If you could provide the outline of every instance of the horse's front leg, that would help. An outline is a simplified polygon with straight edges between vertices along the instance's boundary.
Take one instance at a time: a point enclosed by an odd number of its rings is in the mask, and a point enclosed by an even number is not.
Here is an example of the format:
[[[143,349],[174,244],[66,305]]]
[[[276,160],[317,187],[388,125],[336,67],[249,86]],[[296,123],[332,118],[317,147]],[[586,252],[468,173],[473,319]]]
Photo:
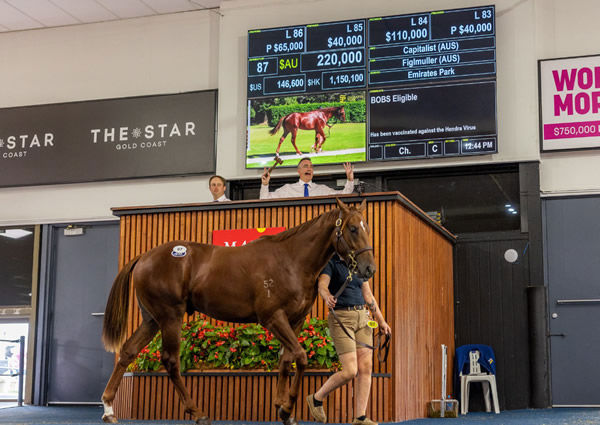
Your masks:
[[[285,350],[290,353],[290,357],[296,364],[296,372],[292,380],[291,387],[287,398],[278,410],[279,415],[285,425],[297,425],[296,421],[291,415],[297,401],[301,379],[308,363],[306,353],[300,345],[294,332],[285,314],[282,310],[277,310],[269,320],[265,322],[265,327],[270,330],[283,345]]]
[[[292,363],[293,359],[291,352],[283,347],[283,352],[280,357],[279,366],[279,372],[277,384],[277,395],[274,403],[277,410],[284,406],[289,399],[289,390],[288,381]]]
[[[324,143],[326,139],[325,132],[324,134],[323,128],[321,128],[317,131],[319,132],[318,137],[320,140],[317,146],[316,151],[318,153],[320,153],[322,150],[322,146]]]
[[[282,353],[280,357],[279,368],[279,372],[277,386],[277,396],[275,402],[276,409],[281,408],[289,398],[289,386],[288,381],[291,368],[293,361],[293,357],[290,351],[282,347]],[[303,322],[301,321],[298,325],[294,326],[294,332],[296,339],[302,328]]]
[[[319,145],[320,137],[318,132],[315,128],[315,140],[314,144],[311,149],[311,152],[317,152],[318,147]]]

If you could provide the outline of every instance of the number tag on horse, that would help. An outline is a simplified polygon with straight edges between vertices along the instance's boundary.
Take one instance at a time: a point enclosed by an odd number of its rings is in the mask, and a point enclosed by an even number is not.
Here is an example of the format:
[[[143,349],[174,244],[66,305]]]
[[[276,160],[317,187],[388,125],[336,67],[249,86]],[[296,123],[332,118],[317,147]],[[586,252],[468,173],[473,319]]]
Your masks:
[[[181,245],[176,245],[178,246],[173,247],[171,254],[172,256],[177,257],[182,257],[186,255],[187,253],[187,248]]]

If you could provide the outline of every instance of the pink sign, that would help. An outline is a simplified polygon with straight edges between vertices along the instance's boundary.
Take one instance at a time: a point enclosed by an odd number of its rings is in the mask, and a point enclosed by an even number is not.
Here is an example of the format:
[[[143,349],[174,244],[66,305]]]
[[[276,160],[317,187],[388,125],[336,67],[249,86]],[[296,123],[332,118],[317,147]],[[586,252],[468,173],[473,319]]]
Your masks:
[[[271,235],[279,233],[287,229],[284,227],[277,227],[273,228],[264,228],[244,229],[222,230],[213,230],[213,245],[233,247],[238,246],[236,247],[242,246],[264,235]]]
[[[576,149],[600,148],[600,55],[592,56],[543,60],[539,62],[541,129],[540,135],[542,151],[554,151]]]

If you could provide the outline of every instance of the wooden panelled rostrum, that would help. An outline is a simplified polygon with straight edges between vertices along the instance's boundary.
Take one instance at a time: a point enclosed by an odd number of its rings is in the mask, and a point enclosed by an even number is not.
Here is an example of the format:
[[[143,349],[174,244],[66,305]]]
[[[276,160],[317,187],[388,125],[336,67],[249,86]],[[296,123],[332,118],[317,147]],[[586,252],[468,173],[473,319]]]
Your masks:
[[[441,398],[441,344],[448,345],[448,377],[452,376],[454,344],[453,280],[452,258],[454,237],[398,192],[365,195],[360,197],[351,195],[339,196],[347,203],[356,203],[367,197],[367,220],[371,227],[372,241],[378,269],[372,280],[373,292],[393,333],[389,356],[386,363],[381,364],[374,358],[373,381],[367,415],[380,423],[425,417],[428,401]],[[174,240],[185,240],[211,244],[213,230],[276,227],[282,226],[289,229],[336,207],[335,198],[329,197],[307,198],[182,205],[112,208],[121,221],[120,254],[120,268],[138,255],[162,243]],[[276,371],[213,370],[183,373],[185,383],[199,407],[213,420],[278,421],[273,403],[277,378]],[[126,373],[115,400],[115,409],[118,419],[191,419],[184,414],[179,399],[165,373]],[[353,388],[352,383],[332,393],[324,403],[329,422],[351,422],[354,417]],[[308,371],[303,379],[295,416],[300,420],[312,420],[305,402],[306,396],[319,388],[329,375],[330,371]],[[129,335],[137,327],[141,319],[133,293],[130,293],[133,309],[129,314]],[[327,310],[319,296],[312,310],[312,316],[326,317]],[[449,378],[446,393],[452,394],[452,384]]]

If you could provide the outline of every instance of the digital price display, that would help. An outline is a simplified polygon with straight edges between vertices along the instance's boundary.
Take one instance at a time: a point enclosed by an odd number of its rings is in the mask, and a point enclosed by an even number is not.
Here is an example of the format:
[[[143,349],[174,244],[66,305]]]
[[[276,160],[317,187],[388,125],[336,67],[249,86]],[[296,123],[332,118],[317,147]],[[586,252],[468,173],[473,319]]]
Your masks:
[[[425,81],[435,81],[476,77],[495,76],[495,32],[493,7],[478,8],[433,12],[405,16],[374,18],[369,19],[369,86],[397,84]]]
[[[315,163],[327,163],[390,160],[486,154],[497,153],[496,116],[495,6],[458,9],[248,31],[248,122],[247,167],[260,167],[272,164],[273,155],[278,155],[289,161],[309,154]]]
[[[249,51],[248,74],[248,98],[293,93],[316,93],[329,90],[366,87],[366,24],[364,20],[308,25],[296,27],[249,31],[248,40]]]

